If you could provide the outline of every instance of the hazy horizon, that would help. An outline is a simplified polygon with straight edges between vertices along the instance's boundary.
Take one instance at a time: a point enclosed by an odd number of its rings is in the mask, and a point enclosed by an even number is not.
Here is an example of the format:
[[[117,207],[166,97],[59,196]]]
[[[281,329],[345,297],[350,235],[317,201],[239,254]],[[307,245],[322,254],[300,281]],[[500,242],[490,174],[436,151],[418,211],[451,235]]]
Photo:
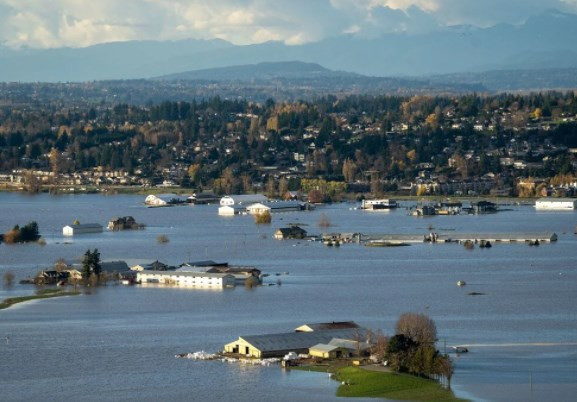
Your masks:
[[[12,48],[26,47],[40,49],[67,47],[85,47],[97,44],[138,40],[175,41],[185,39],[221,39],[237,45],[247,45],[275,41],[290,45],[310,43],[346,34],[361,38],[374,38],[386,33],[405,33],[414,34],[430,32],[454,25],[470,25],[478,27],[488,27],[503,23],[519,24],[531,17],[552,9],[577,14],[577,0],[492,0],[480,2],[473,0],[322,0],[313,2],[302,0],[218,0],[208,4],[198,0],[129,0],[121,3],[111,0],[96,2],[65,0],[46,1],[32,0],[0,0],[0,44]]]

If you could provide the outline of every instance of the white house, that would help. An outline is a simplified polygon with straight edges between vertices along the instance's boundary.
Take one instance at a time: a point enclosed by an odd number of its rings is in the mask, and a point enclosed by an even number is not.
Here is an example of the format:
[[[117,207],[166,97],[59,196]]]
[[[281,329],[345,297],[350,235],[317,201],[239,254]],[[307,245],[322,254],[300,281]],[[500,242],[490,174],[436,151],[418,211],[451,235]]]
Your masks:
[[[221,198],[220,203],[221,206],[230,206],[242,204],[247,205],[247,204],[267,202],[268,198],[261,194],[248,194],[246,195],[239,195],[225,196]]]
[[[575,210],[577,205],[577,198],[541,198],[536,201],[535,206],[537,210]]]
[[[63,236],[71,236],[79,234],[96,233],[103,232],[103,226],[99,224],[95,223],[88,224],[78,224],[68,225],[63,228]]]
[[[218,288],[231,287],[235,286],[235,277],[229,274],[221,273],[191,272],[183,271],[137,271],[137,281],[143,284],[147,283],[169,285],[187,286],[205,288]]]

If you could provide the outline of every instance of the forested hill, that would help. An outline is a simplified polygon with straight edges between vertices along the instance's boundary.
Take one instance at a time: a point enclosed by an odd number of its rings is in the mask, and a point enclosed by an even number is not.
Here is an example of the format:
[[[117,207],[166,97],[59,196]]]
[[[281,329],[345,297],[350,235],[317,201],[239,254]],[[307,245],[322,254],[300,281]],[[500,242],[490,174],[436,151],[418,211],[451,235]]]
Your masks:
[[[327,69],[316,63],[307,63],[296,61],[290,61],[288,62],[267,62],[252,64],[198,70],[166,75],[155,78],[163,80],[202,80],[225,81],[236,81],[265,80],[277,78],[298,79],[309,79],[339,77],[361,77],[357,74],[341,71],[335,71]]]

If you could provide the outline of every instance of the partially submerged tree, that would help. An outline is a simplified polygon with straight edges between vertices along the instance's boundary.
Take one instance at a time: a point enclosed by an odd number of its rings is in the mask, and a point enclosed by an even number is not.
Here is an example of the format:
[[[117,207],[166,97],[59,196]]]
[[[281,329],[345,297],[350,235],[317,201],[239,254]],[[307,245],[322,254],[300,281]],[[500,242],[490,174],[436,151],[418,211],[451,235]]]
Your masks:
[[[396,333],[404,335],[409,338],[414,342],[420,344],[432,344],[436,341],[437,335],[436,325],[432,319],[425,314],[415,313],[403,313],[400,317],[396,325]]]
[[[414,313],[404,313],[400,317],[396,325],[396,335],[390,338],[387,344],[386,357],[389,361],[392,368],[397,371],[406,372],[416,375],[440,379],[445,378],[449,387],[453,371],[452,363],[449,357],[445,355],[441,355],[435,347],[437,335],[436,326],[431,318],[424,314]]]
[[[3,275],[3,277],[4,287],[8,288],[12,287],[14,280],[14,273],[10,271],[6,271]]]
[[[84,253],[83,266],[83,270],[82,275],[85,280],[90,279],[93,274],[98,278],[101,272],[100,258],[100,254],[96,248],[93,252],[89,249]]]
[[[319,227],[324,228],[331,227],[332,225],[331,221],[329,219],[326,214],[322,213],[317,224],[318,226]]]
[[[267,224],[271,223],[272,219],[271,213],[267,211],[261,213],[255,214],[255,223],[258,224]]]

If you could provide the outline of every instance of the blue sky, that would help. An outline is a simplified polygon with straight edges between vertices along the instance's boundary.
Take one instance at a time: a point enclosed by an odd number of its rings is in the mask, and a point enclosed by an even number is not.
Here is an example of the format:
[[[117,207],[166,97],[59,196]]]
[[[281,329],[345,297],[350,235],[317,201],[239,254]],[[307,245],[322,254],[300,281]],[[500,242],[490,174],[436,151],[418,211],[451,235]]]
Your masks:
[[[577,14],[577,0],[0,0],[0,43],[12,47],[30,46],[36,48],[45,48],[66,46],[79,47],[106,42],[130,40],[174,40],[187,38],[206,39],[219,38],[238,44],[248,44],[276,40],[291,44],[301,44],[347,33],[367,37],[374,37],[387,32],[426,32],[446,25],[467,24],[478,26],[489,26],[498,23],[519,23],[550,8]]]

